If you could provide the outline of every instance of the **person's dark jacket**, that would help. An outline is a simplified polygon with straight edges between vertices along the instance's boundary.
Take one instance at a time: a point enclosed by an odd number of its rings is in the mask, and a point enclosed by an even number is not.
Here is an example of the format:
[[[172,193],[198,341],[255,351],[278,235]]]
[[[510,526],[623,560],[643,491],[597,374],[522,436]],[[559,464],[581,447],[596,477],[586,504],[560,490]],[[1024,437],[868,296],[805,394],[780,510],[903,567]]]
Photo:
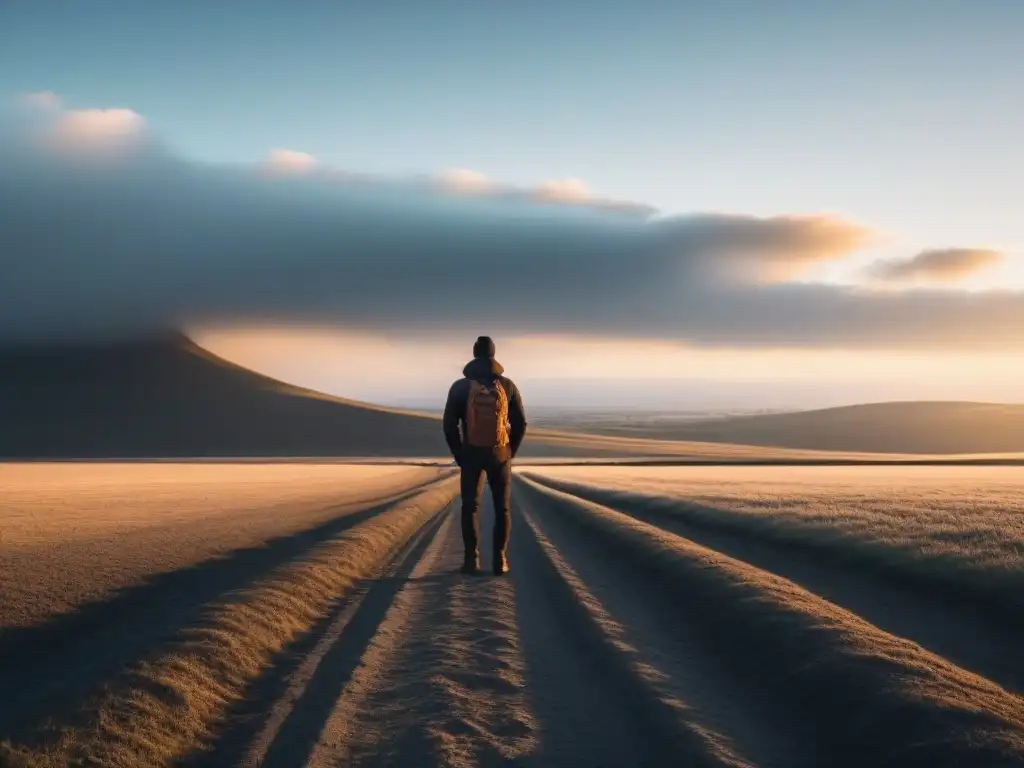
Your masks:
[[[504,389],[508,399],[510,432],[508,450],[510,458],[514,458],[525,436],[527,424],[521,396],[518,389],[512,380],[502,375],[504,368],[493,358],[476,357],[463,368],[463,377],[453,383],[449,390],[443,417],[443,431],[449,448],[454,458],[461,464],[464,453],[466,407],[471,381],[476,380],[486,384],[496,379]]]

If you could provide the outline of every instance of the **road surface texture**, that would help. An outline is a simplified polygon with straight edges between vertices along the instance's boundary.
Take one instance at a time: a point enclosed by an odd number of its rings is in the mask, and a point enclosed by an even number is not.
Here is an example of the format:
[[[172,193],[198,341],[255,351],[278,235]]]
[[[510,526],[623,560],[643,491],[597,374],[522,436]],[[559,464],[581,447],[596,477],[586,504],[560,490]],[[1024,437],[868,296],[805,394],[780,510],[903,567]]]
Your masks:
[[[774,766],[792,768],[827,766],[1024,766],[1024,643],[1014,622],[989,621],[985,613],[841,559],[814,558],[782,541],[763,541],[600,494],[568,492],[543,476],[521,472],[514,481],[510,574],[493,577],[487,548],[493,511],[486,493],[482,519],[484,575],[462,576],[457,490],[452,476],[408,474],[391,494],[377,487],[331,516],[317,512],[313,531],[274,546],[266,569],[232,559],[189,585],[194,597],[186,604],[130,606],[81,631],[81,648],[54,662],[65,676],[43,674],[44,659],[27,655],[25,665],[5,665],[4,737],[33,746],[0,755],[0,763],[57,764],[69,754],[87,755],[110,765],[252,766],[290,768],[341,766]],[[114,675],[101,640],[133,630],[139,633],[127,656],[146,667],[131,683],[114,683],[86,726],[69,715],[56,718],[66,734],[41,741],[27,723],[57,701],[75,697],[73,663],[92,664],[108,679]]]
[[[644,519],[517,478],[509,576],[462,577],[457,503],[425,526],[360,603],[340,612],[316,647],[291,660],[295,670],[272,699],[250,700],[212,751],[196,759],[196,765],[334,766],[657,766],[885,766],[1024,765],[1024,663],[1015,640],[964,612],[949,614],[914,592],[889,589],[874,576],[810,565],[719,537],[702,541]],[[490,534],[491,506],[486,500],[481,531]]]

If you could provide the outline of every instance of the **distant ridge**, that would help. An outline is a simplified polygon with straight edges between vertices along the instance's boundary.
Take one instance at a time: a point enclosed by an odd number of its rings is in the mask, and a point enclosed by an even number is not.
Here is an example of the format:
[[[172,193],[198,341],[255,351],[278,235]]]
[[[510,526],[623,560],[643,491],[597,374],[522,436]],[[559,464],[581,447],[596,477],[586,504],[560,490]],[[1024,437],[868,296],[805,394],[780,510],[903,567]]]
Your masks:
[[[632,431],[625,429],[600,430],[603,434],[652,439],[738,444],[805,450],[909,454],[949,454],[1010,453],[1024,451],[1024,405],[957,401],[891,401],[794,412],[750,415],[668,424],[665,428],[649,427]]]

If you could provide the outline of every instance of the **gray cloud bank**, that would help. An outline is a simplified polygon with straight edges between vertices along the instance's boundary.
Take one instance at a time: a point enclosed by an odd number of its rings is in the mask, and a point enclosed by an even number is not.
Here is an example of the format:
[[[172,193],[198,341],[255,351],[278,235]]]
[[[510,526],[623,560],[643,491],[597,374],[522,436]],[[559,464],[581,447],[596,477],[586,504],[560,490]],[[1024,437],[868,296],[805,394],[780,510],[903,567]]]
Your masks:
[[[726,213],[660,217],[645,206],[595,199],[575,184],[553,183],[529,191],[494,185],[466,171],[451,177],[388,180],[322,169],[301,153],[277,152],[272,163],[253,167],[202,164],[179,158],[150,133],[141,118],[127,110],[71,112],[47,100],[0,116],[0,339],[6,342],[136,334],[169,327],[280,322],[441,334],[581,333],[616,337],[672,339],[699,345],[893,347],[1016,345],[1024,340],[1024,297],[1015,292],[986,292],[967,296],[946,291],[885,292],[791,281],[792,276],[812,263],[842,257],[872,242],[873,233],[858,224],[826,216],[760,218]]]

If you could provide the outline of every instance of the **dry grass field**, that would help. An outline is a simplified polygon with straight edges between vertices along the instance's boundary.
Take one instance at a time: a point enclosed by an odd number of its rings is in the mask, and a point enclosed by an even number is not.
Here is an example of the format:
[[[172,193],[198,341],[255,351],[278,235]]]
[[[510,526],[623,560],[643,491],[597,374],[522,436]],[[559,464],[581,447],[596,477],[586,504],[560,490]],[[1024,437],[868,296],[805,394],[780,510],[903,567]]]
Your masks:
[[[729,534],[836,561],[845,561],[913,580],[943,592],[958,592],[973,600],[1002,602],[1008,611],[1024,608],[1024,476],[1015,468],[954,466],[842,467],[781,467],[544,467],[541,477],[558,488],[613,506],[623,506],[674,525]]]
[[[1024,632],[1021,622],[1022,482],[1011,467],[521,467],[513,488],[512,572],[504,577],[462,577],[456,477],[449,468],[385,464],[0,464],[4,504],[0,517],[0,691],[0,765],[154,766],[469,766],[514,765],[879,766],[1024,766]],[[486,503],[481,524],[485,568],[492,510]]]
[[[0,598],[0,623],[5,629],[27,627],[142,584],[155,575],[196,566],[234,551],[263,546],[266,542],[300,533],[337,517],[340,509],[357,508],[372,500],[406,491],[437,477],[436,469],[396,466],[81,464],[58,464],[0,465],[0,493],[4,499],[0,535],[0,571],[6,575]]]
[[[325,611],[331,601],[370,571],[451,498],[451,483],[437,485],[437,469],[398,466],[214,465],[0,465],[0,483],[4,496],[0,602],[0,655],[2,659],[0,715],[7,736],[38,743],[33,760],[61,766],[67,759],[92,757],[122,765],[163,764],[201,738],[208,721],[258,673],[272,654]],[[42,732],[38,726],[49,718],[62,727]]]

